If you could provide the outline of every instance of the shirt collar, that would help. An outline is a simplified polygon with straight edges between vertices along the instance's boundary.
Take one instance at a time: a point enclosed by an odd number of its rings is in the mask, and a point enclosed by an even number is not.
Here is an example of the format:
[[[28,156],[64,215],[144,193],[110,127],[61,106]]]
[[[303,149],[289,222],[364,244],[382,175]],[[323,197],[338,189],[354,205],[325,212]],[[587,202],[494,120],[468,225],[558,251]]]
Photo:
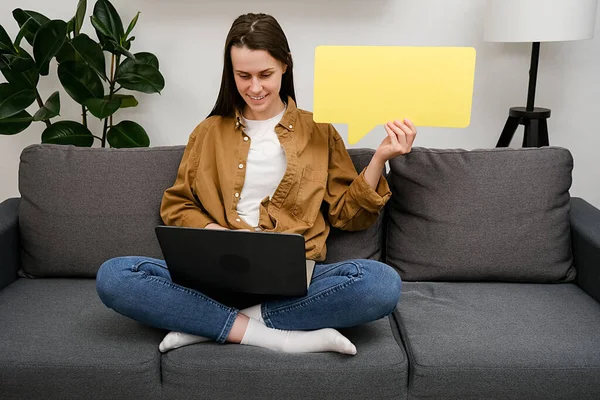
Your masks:
[[[296,104],[292,98],[288,96],[287,106],[285,111],[279,123],[284,128],[289,131],[294,131],[295,125],[297,114],[297,109]],[[241,129],[246,127],[244,123],[243,124],[242,111],[236,108],[235,113],[235,129]]]

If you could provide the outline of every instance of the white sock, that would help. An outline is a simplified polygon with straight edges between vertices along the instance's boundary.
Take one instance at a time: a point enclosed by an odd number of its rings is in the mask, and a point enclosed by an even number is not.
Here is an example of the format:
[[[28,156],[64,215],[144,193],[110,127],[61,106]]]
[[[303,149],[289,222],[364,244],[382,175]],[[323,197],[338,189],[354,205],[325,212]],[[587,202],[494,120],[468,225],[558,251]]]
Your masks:
[[[171,331],[165,337],[159,345],[160,352],[166,352],[170,350],[189,345],[203,342],[210,341],[211,339],[204,337],[181,332]]]
[[[349,340],[336,330],[331,328],[327,328],[313,331],[288,331],[269,328],[250,317],[247,329],[240,344],[267,348],[272,350],[293,353],[327,352],[329,351],[352,355],[356,354],[356,348]]]
[[[240,314],[241,313],[260,322],[264,325],[264,321],[262,317],[261,304],[258,304],[253,306],[240,310]]]
[[[165,337],[159,345],[159,350],[163,353],[170,350],[189,345],[210,341],[211,339],[204,337],[180,332],[170,331]],[[264,325],[264,320],[262,319],[261,306],[260,304],[253,306],[239,311],[243,314],[260,322]]]

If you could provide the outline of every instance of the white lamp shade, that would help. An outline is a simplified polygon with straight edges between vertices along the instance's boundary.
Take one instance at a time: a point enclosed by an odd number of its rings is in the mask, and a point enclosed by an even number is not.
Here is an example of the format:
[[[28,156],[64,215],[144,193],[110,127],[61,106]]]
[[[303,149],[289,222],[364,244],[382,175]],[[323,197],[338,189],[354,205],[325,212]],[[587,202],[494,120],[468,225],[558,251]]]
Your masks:
[[[593,38],[598,0],[488,0],[486,11],[484,33],[484,40],[492,42],[535,42],[558,41],[580,40]]]

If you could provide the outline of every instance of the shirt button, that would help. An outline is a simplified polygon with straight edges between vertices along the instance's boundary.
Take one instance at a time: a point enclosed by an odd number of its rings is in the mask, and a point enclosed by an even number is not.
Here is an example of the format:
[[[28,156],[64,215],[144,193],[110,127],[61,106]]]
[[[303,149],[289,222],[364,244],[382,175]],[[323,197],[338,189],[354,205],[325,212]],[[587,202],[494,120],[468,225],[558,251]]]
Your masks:
[[[293,126],[291,123],[289,126],[289,129],[292,129],[293,127]]]
[[[241,222],[241,219],[237,218],[236,217],[236,222]]]
[[[239,164],[239,169],[243,169],[244,165],[243,164]]]
[[[244,139],[242,140],[247,141],[250,139],[247,137],[248,136],[244,137]]]
[[[239,193],[236,192],[234,195],[236,198],[239,198]]]

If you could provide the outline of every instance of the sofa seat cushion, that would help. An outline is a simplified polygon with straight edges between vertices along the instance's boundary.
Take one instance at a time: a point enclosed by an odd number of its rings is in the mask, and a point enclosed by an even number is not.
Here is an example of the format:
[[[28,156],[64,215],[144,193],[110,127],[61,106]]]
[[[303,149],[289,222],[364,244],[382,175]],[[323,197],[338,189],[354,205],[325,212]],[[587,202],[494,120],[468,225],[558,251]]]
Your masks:
[[[396,312],[403,340],[410,360],[409,399],[600,399],[600,305],[574,284],[455,283],[441,282],[405,282],[402,297]]]
[[[187,399],[197,396],[211,400],[226,399],[280,399],[295,400],[335,398],[342,399],[406,399],[408,365],[404,350],[399,342],[397,327],[392,318],[385,318],[362,326],[341,330],[357,347],[357,355],[350,356],[333,353],[288,354],[255,347],[228,344],[202,343],[170,351],[163,356],[162,363],[164,397],[170,399]]]
[[[2,324],[0,331],[0,398],[36,399],[83,399],[136,398],[153,399],[160,398],[160,356],[158,345],[164,336],[164,331],[148,328],[105,307],[98,298],[95,288],[95,280],[77,279],[19,279],[0,292],[0,320]]]

